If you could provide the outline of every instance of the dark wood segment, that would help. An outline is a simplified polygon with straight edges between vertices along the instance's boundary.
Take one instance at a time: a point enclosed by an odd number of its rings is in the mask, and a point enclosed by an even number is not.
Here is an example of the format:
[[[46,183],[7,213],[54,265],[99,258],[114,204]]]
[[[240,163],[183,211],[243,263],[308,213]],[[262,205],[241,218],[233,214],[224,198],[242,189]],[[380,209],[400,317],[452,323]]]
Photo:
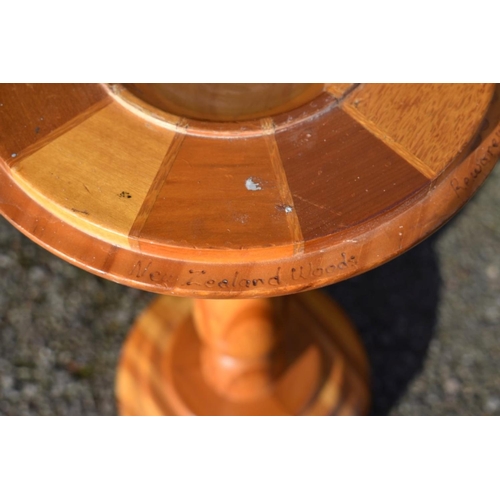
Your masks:
[[[305,241],[325,237],[354,226],[380,215],[424,189],[430,182],[412,166],[340,109],[336,108],[331,112],[309,122],[308,126],[285,129],[276,133],[276,138]]]
[[[495,89],[495,84],[407,84],[403,85],[385,84],[364,84],[355,89],[343,102],[342,108],[397,152],[429,178],[435,178],[473,141],[491,102]]]
[[[144,199],[137,215],[129,232],[129,238],[133,245],[138,246],[137,240],[146,222],[155,203],[173,164],[176,158],[186,134],[178,133],[174,135],[170,142],[169,147],[155,176]]]
[[[284,206],[267,143],[264,136],[239,140],[221,139],[213,141],[206,138],[186,135],[168,176],[145,223],[139,236],[142,248],[147,241],[196,249],[242,249],[254,247],[272,247],[285,246],[287,255],[291,250],[292,240],[288,220],[294,218],[293,207]]]
[[[1,84],[0,89],[0,158],[15,159],[28,147],[42,140],[48,135],[83,113],[90,108],[100,102],[106,102],[110,99],[104,88],[98,85],[78,84]]]

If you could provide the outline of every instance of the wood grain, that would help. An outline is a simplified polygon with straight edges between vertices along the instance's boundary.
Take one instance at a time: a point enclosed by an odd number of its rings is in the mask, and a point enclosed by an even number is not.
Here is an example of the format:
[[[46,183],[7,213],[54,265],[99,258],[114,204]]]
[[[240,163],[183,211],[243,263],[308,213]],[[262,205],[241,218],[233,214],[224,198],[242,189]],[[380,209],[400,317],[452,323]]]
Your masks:
[[[186,135],[168,176],[138,237],[143,249],[149,248],[148,243],[159,245],[163,244],[194,249],[219,249],[236,250],[257,247],[272,247],[276,255],[286,256],[293,253],[293,243],[288,225],[289,216],[282,204],[281,194],[264,137],[251,138],[242,140],[218,140],[216,149],[212,148],[210,139]]]
[[[232,401],[246,401],[262,397],[270,393],[276,380],[284,369],[285,361],[283,346],[284,299],[277,298],[272,300],[268,299],[236,300],[194,300],[193,321],[202,344],[200,351],[200,364],[205,380],[220,396]]]
[[[83,113],[89,108],[103,101],[108,103],[108,96],[105,90],[98,85],[78,84],[0,84],[0,156],[5,162],[18,155],[29,146],[39,142],[52,132]]]
[[[273,133],[264,135],[264,139],[267,144],[271,167],[276,178],[276,185],[280,193],[281,200],[280,209],[287,214],[287,220],[291,238],[294,244],[294,253],[298,253],[303,252],[303,244],[304,240],[299,220],[297,216],[293,198],[284,169],[280,153],[274,132],[275,128],[274,122],[270,119],[265,119],[261,121],[265,131],[272,131]]]
[[[287,298],[287,313],[284,317],[284,345],[280,345],[285,364],[268,382],[268,390],[247,392],[245,398],[239,398],[226,386],[217,385],[225,380],[221,372],[207,376],[207,372],[213,365],[204,366],[203,345],[200,341],[191,314],[192,300],[166,297],[156,300],[138,319],[123,349],[118,371],[116,390],[120,412],[125,415],[359,415],[367,413],[370,398],[368,390],[368,366],[366,356],[350,323],[337,306],[328,299],[322,304],[320,315],[311,314],[310,304],[319,296],[318,292]],[[257,341],[258,348],[255,352],[250,336],[245,343],[241,337],[263,319],[267,325],[266,315],[246,315],[232,324],[231,310],[243,309],[266,308],[266,300],[255,305],[250,301],[236,301],[225,318],[231,340],[230,345],[238,347],[240,356],[246,347],[253,353],[265,351],[270,345]],[[361,372],[351,367],[337,341],[342,336],[356,352],[353,356],[361,362]],[[223,327],[215,332],[208,326],[208,338],[215,334],[217,344],[228,330]],[[332,329],[325,327],[325,321],[336,326]],[[203,315],[196,324],[206,324]],[[249,387],[240,385],[240,392]],[[307,303],[303,301],[304,295],[308,296]]]
[[[128,246],[128,235],[173,138],[173,132],[156,128],[146,128],[147,123],[135,119],[121,107],[113,103],[89,117],[29,156],[21,155],[13,165],[13,177],[31,196],[59,217],[85,231],[123,246]],[[75,149],[81,152],[78,156],[73,153]]]
[[[424,189],[428,183],[426,178],[344,112],[338,108],[303,127],[287,129],[276,133],[276,140],[282,155],[282,160],[307,247],[308,241],[330,235],[362,223],[391,209]]]
[[[365,84],[354,90],[343,103],[343,109],[431,180],[442,172],[459,153],[463,151],[475,136],[490,104],[495,90],[495,84],[405,84],[401,85],[383,84]]]
[[[150,186],[147,194],[143,200],[140,210],[137,214],[129,233],[129,237],[132,242],[138,245],[137,241],[143,229],[144,225],[148,219],[160,192],[163,187],[181,146],[185,136],[183,133],[176,133],[171,140],[167,151],[153,181]]]

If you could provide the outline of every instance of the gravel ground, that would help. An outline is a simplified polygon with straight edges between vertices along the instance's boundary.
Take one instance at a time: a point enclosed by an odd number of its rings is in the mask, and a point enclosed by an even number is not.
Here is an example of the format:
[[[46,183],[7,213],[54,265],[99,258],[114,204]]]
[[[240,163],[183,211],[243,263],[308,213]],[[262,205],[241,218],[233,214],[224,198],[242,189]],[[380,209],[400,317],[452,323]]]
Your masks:
[[[500,169],[498,165],[478,194],[451,223],[417,247],[380,268],[327,289],[347,310],[356,324],[365,343],[373,369],[373,413],[380,415],[500,415]],[[115,370],[120,348],[133,319],[154,296],[104,280],[74,267],[53,256],[30,241],[0,217],[0,415],[115,415],[116,409],[113,394]]]

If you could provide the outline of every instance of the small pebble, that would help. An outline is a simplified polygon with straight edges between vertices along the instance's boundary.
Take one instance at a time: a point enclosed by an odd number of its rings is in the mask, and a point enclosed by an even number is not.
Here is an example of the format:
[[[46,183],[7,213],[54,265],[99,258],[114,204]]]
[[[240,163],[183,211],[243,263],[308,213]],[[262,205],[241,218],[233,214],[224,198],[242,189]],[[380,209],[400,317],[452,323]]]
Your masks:
[[[498,279],[500,275],[500,271],[499,267],[493,264],[490,264],[486,269],[486,275],[489,279],[493,281]]]
[[[496,396],[490,396],[492,397],[488,397],[488,398],[485,405],[485,410],[490,413],[496,412],[496,411],[500,410],[500,397]]]
[[[444,384],[444,388],[445,392],[449,395],[455,395],[459,392],[461,388],[461,384],[460,381],[455,378],[450,378],[446,380]]]

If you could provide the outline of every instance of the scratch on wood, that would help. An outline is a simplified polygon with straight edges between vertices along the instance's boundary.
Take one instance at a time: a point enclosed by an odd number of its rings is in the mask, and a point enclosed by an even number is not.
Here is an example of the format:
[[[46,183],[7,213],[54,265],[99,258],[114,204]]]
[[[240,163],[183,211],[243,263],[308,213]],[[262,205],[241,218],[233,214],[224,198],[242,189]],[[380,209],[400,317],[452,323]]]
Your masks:
[[[89,211],[83,210],[79,210],[75,208],[71,208],[72,211],[76,213],[80,213],[86,215],[91,215],[87,212]]]
[[[337,216],[341,215],[341,213],[339,212],[334,211],[322,205],[317,204],[305,198],[304,198],[297,194],[294,194],[294,198],[295,197],[303,202],[315,207],[326,211],[331,214]]]
[[[302,201],[311,205],[317,208],[319,208],[325,210],[329,210],[324,206],[320,205],[310,201],[311,200],[306,199],[301,196],[297,194],[294,194],[294,196]]]

